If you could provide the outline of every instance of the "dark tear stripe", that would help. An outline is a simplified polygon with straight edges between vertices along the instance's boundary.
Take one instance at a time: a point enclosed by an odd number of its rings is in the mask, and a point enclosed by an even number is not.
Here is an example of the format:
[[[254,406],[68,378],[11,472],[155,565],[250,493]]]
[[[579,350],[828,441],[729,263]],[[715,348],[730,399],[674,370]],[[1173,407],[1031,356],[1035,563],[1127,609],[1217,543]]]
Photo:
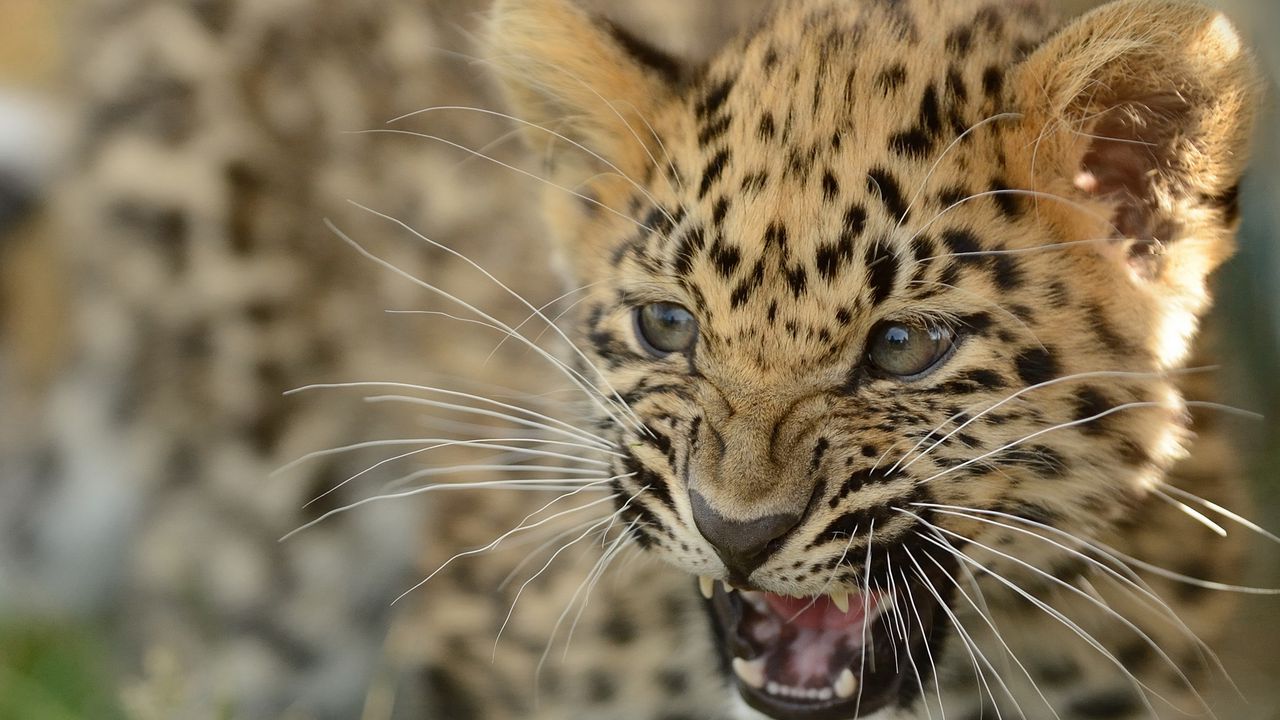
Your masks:
[[[906,218],[907,210],[898,183],[892,174],[884,168],[878,167],[868,172],[868,192],[876,192],[880,197],[891,217],[896,221],[900,222]]]
[[[899,270],[899,264],[895,255],[881,242],[875,242],[868,248],[864,258],[868,276],[867,280],[872,292],[871,303],[872,307],[880,306],[892,293],[895,286]]]
[[[669,436],[657,430],[650,428],[650,433],[645,433],[640,435],[640,442],[659,450],[666,458],[670,467],[674,468],[675,464],[675,454],[673,444]]]
[[[669,487],[663,479],[632,456],[628,456],[624,462],[626,470],[633,475],[628,481],[634,484],[634,490],[623,489],[623,494],[627,497],[634,495],[647,485],[649,489],[638,495],[630,502],[633,507],[640,505],[640,501],[648,494],[656,498],[662,505],[675,512],[675,506]]]
[[[874,470],[870,468],[864,468],[850,474],[845,480],[836,493],[828,502],[829,507],[834,509],[849,495],[865,486],[882,484],[893,479],[899,475],[895,474],[891,476],[887,473],[889,468],[878,468]]]

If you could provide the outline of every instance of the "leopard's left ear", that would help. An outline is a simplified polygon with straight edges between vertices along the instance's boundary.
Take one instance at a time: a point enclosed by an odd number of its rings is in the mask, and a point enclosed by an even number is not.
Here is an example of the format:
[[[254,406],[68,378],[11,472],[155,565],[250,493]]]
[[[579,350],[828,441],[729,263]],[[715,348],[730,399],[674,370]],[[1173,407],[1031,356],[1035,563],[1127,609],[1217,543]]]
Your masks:
[[[1082,205],[1096,210],[1090,231],[1115,241],[1096,245],[1127,266],[1138,282],[1152,281],[1200,296],[1206,275],[1231,254],[1237,215],[1237,193],[1259,100],[1259,80],[1250,55],[1226,16],[1195,3],[1178,0],[1119,0],[1073,21],[1012,70],[1006,89],[1024,117],[1020,129],[1006,144],[1012,173],[1022,186],[1065,197],[1074,203],[1040,202],[1041,210],[1079,227]]]
[[[521,125],[525,139],[534,150],[547,150],[545,156],[560,169],[592,170],[588,176],[601,172],[598,160],[582,149],[586,148],[629,173],[646,167],[659,148],[648,126],[660,107],[674,98],[684,70],[679,62],[602,18],[593,16],[569,0],[497,0],[492,7],[485,46],[514,111],[521,120],[555,131],[573,142],[529,125]],[[564,180],[574,184],[583,178]]]

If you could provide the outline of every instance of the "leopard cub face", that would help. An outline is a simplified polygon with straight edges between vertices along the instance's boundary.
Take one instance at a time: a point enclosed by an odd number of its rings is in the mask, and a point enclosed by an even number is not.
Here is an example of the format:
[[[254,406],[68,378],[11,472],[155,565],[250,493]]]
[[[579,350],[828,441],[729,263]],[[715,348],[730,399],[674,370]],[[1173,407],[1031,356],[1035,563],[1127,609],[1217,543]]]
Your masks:
[[[560,0],[507,0],[495,9],[489,39],[528,140],[548,161],[547,214],[562,260],[585,295],[579,333],[604,430],[620,450],[613,479],[622,524],[647,551],[700,578],[726,661],[746,702],[775,718],[843,718],[912,703],[924,681],[896,669],[899,657],[926,668],[952,625],[958,580],[980,568],[1022,573],[1053,567],[1057,546],[1023,536],[1097,538],[1125,520],[1182,451],[1186,408],[1173,382],[1207,301],[1205,277],[1230,254],[1239,179],[1256,98],[1252,65],[1229,23],[1197,4],[1167,0],[1122,0],[1056,30],[1038,2],[794,2],[701,68],[689,68]]]

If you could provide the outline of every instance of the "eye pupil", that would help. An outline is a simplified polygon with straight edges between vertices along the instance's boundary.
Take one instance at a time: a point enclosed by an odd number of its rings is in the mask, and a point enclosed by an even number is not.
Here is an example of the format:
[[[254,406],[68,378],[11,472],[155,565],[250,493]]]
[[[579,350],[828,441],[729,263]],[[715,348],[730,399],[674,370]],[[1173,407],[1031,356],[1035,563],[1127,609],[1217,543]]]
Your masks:
[[[883,373],[901,378],[913,378],[924,373],[936,365],[952,348],[952,334],[945,327],[934,325],[899,323],[881,323],[873,330],[868,344],[867,357],[870,364]]]
[[[638,308],[635,315],[637,335],[645,349],[653,355],[660,357],[675,352],[682,352],[692,347],[696,341],[698,332],[697,323],[691,312],[682,306],[674,303],[652,303]]]
[[[885,341],[894,348],[901,348],[907,346],[911,339],[911,333],[907,328],[897,325],[888,328],[885,333]]]

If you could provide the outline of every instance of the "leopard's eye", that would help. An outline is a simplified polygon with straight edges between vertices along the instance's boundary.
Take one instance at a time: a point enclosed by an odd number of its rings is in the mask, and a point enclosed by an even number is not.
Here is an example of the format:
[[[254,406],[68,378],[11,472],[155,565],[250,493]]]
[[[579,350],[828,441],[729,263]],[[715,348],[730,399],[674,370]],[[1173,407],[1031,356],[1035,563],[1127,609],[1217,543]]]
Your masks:
[[[906,379],[913,379],[931,369],[949,353],[953,345],[953,336],[950,330],[938,325],[926,325],[901,322],[882,322],[874,328],[868,342],[867,359],[874,367],[886,374]]]
[[[664,302],[645,305],[637,308],[635,312],[636,333],[645,349],[658,358],[674,352],[680,352],[690,349],[696,342],[698,334],[697,321],[687,309],[677,304]]]

